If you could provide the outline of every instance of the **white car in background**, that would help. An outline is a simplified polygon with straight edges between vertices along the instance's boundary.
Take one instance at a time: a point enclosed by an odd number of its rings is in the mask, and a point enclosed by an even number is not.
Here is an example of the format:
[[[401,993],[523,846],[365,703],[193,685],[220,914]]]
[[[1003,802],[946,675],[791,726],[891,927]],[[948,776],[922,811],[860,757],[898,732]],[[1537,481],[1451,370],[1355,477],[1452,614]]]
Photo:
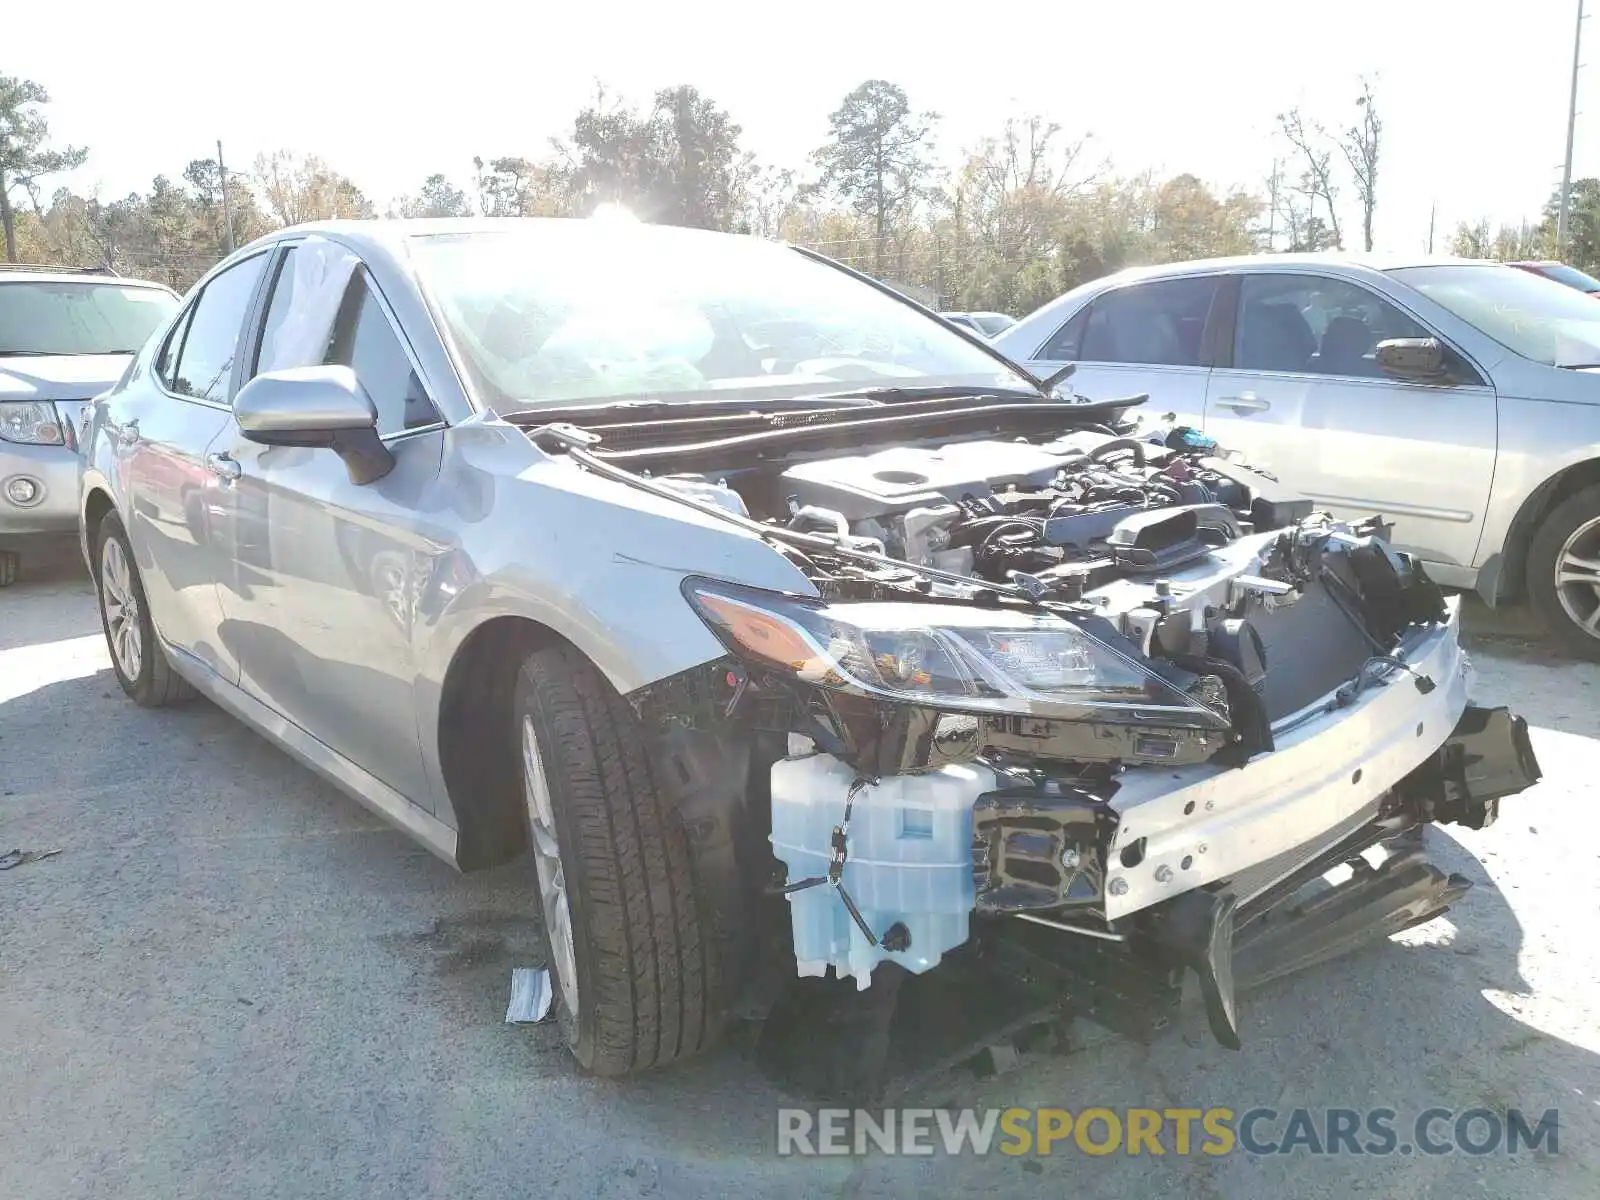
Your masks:
[[[1251,461],[1269,464],[1282,479],[1343,519],[1379,512],[1393,522],[1394,544],[1420,557],[1438,583],[1478,591],[1490,605],[1527,598],[1569,651],[1600,660],[1600,305],[1572,288],[1509,266],[1468,260],[1300,255],[1261,255],[1129,270],[1079,287],[1029,315],[993,339],[1003,353],[1042,376],[1076,362],[1072,390],[1092,400],[1148,392],[1154,411],[1175,413]]]
[[[85,403],[118,382],[138,348],[177,311],[178,296],[161,285],[130,280],[93,268],[16,266],[0,263],[0,588],[16,581],[22,547],[41,538],[71,539],[77,532],[77,425]]]

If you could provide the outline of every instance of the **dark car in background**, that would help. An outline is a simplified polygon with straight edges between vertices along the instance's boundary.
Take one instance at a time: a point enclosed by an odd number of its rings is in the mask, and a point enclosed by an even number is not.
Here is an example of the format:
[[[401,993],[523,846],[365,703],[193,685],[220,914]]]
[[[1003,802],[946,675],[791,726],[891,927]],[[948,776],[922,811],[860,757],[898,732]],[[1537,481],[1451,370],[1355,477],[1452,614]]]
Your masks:
[[[1542,276],[1600,299],[1600,280],[1578,269],[1562,263],[1553,261],[1526,261],[1506,264],[1522,270]]]
[[[939,314],[945,319],[973,330],[987,338],[995,337],[1016,323],[1016,319],[1002,312],[944,312]]]

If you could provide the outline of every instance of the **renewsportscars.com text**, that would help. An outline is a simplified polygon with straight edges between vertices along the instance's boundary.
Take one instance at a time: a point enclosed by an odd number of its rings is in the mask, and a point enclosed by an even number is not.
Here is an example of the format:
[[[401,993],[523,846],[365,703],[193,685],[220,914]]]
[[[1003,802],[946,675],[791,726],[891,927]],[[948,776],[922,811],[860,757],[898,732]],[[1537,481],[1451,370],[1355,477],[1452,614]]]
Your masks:
[[[1389,1108],[1353,1109],[1112,1108],[1094,1107],[1081,1109],[1012,1107],[1004,1109],[779,1109],[776,1152],[781,1156],[859,1155],[874,1152],[902,1155],[1042,1155],[1072,1153],[1094,1156],[1185,1155],[1474,1155],[1559,1154],[1559,1111],[1430,1108],[1407,1116]]]

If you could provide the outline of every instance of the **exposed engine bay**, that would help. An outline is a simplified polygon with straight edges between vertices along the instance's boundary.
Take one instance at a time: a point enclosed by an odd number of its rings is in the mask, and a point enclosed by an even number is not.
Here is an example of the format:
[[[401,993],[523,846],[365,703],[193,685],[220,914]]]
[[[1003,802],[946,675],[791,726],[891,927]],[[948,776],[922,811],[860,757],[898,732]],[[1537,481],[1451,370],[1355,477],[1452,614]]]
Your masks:
[[[1155,991],[1195,969],[1219,1040],[1236,1046],[1234,959],[1249,960],[1246,931],[1311,877],[1432,820],[1487,825],[1502,797],[1527,788],[1539,775],[1521,718],[1469,705],[1453,608],[1416,562],[1390,548],[1382,518],[1342,523],[1190,428],[1128,418],[1129,405],[977,405],[915,401],[844,413],[601,421],[542,426],[530,435],[608,476],[716,513],[762,536],[800,568],[816,595],[781,596],[706,576],[685,579],[684,596],[728,649],[728,657],[631,697],[655,725],[741,740],[758,788],[743,823],[760,831],[764,859],[745,842],[739,873],[787,903],[792,972],[870,986],[886,962],[914,975],[1001,941],[1040,978],[1039,958],[1070,965],[1054,976],[1082,1010],[1126,1009],[1127,984],[1101,984],[1134,961]],[[1438,915],[1466,883],[1402,854],[1332,930],[1303,931],[1296,962]]]

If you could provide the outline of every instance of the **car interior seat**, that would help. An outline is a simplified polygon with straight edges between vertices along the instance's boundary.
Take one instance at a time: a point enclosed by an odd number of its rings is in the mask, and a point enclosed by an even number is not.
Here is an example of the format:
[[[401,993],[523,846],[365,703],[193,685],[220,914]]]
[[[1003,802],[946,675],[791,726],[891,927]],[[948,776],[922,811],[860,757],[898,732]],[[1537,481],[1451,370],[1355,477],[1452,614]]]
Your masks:
[[[1237,366],[1246,369],[1290,371],[1304,371],[1318,346],[1317,338],[1303,314],[1291,303],[1259,301],[1247,306],[1242,315]]]
[[[1330,320],[1324,332],[1318,356],[1318,368],[1325,373],[1348,375],[1358,375],[1370,373],[1366,357],[1373,350],[1377,339],[1364,321],[1354,316],[1338,316]]]

